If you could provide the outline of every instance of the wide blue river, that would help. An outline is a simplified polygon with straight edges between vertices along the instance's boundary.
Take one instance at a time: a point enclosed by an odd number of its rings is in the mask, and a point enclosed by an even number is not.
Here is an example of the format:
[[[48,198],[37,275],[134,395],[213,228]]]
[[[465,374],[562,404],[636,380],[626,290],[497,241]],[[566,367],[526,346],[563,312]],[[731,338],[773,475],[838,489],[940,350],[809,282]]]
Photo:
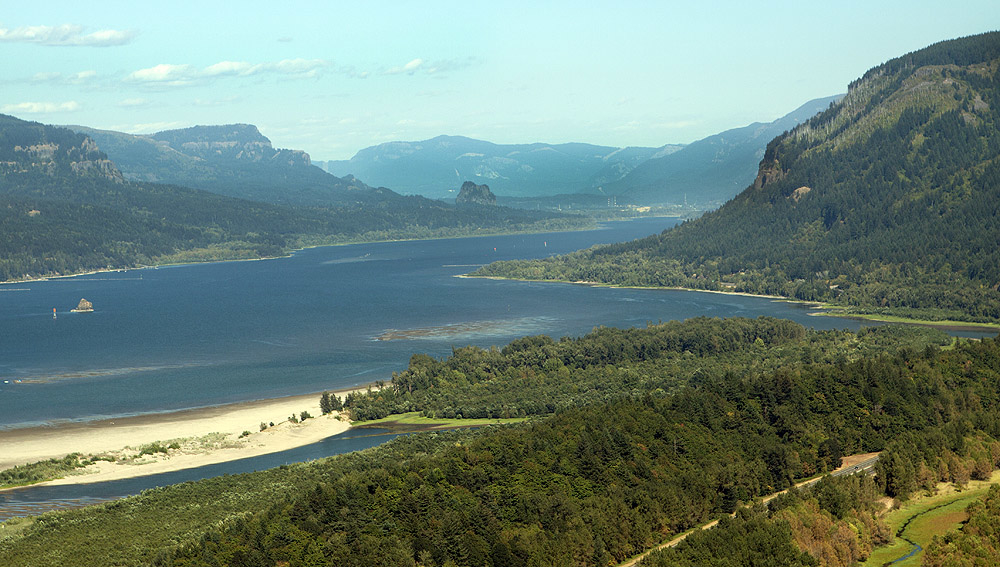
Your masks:
[[[201,264],[98,274],[38,282],[0,285],[0,428],[141,414],[338,389],[390,378],[392,372],[404,369],[411,354],[421,352],[440,357],[461,345],[501,345],[523,335],[579,336],[598,326],[641,326],[651,322],[700,316],[778,316],[821,328],[857,328],[858,322],[809,315],[802,306],[760,298],[683,291],[615,289],[576,285],[455,278],[493,260],[538,257],[649,235],[677,223],[663,218],[610,223],[602,229],[577,232],[380,243],[307,249],[278,260]],[[82,297],[94,303],[93,313],[70,313]],[[378,340],[385,332],[406,332],[401,340]]]
[[[623,241],[659,232],[678,221],[660,218],[609,223],[592,231],[381,243],[307,249],[286,258],[263,261],[202,264],[97,274],[38,282],[0,285],[0,429],[143,414],[346,388],[390,377],[392,372],[402,370],[413,352],[445,357],[453,347],[502,345],[523,335],[579,336],[598,326],[642,326],[650,322],[705,316],[784,317],[815,328],[858,328],[856,321],[810,316],[803,306],[769,299],[687,291],[615,289],[576,285],[455,278],[493,260],[543,257],[604,243]],[[0,494],[0,518],[66,505],[71,506],[133,494],[147,488],[225,473],[233,474],[362,448],[386,440],[349,433],[319,444],[266,457],[114,483],[58,487],[33,487]],[[93,313],[70,313],[82,297],[94,303]]]

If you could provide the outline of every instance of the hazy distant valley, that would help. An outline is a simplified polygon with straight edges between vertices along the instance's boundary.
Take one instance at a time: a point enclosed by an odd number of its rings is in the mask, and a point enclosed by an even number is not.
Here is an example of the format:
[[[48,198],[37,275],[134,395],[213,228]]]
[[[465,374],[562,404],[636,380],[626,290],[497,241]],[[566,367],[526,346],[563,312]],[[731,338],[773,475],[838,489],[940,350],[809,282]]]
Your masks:
[[[105,274],[1,286],[0,304],[11,352],[0,359],[0,406],[29,434],[0,430],[10,454],[43,454],[49,431],[71,431],[81,447],[0,471],[0,485],[57,502],[44,483],[62,477],[76,500],[86,500],[79,473],[142,476],[141,467],[185,468],[250,449],[284,451],[326,427],[363,435],[409,434],[368,450],[245,474],[216,472],[204,480],[133,492],[127,499],[0,523],[0,565],[296,566],[521,567],[552,565],[669,567],[1000,565],[1000,297],[1000,31],[935,43],[859,72],[844,95],[812,100],[777,120],[735,128],[683,145],[616,147],[585,144],[498,144],[454,135],[362,148],[351,160],[314,162],[304,149],[278,149],[252,124],[198,126],[146,135],[44,125],[0,114],[0,280],[36,280],[47,276],[139,266],[281,256],[314,245],[365,243],[311,248],[271,262],[201,264],[104,279]],[[97,442],[127,426],[57,424],[58,419],[98,419],[147,421],[151,437],[124,452],[109,453]],[[211,428],[247,408],[281,410],[274,421],[258,413],[221,434]],[[48,312],[52,304],[76,301],[86,291],[94,313]],[[207,416],[204,437],[169,438],[178,426]],[[187,80],[260,69],[229,62]],[[424,70],[424,59],[381,71],[390,79]],[[290,394],[310,396],[317,416],[283,404]],[[667,212],[674,215],[601,224],[595,221]],[[145,75],[190,73],[190,68],[165,66]]]

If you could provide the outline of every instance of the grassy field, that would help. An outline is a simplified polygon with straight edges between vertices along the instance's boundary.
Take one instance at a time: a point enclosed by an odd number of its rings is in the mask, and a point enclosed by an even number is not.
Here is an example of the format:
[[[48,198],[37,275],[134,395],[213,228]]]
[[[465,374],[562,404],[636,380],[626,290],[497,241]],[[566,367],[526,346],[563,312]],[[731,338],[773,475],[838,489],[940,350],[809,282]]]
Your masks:
[[[969,504],[985,495],[991,485],[1000,481],[1000,472],[995,472],[989,481],[972,481],[963,491],[957,491],[950,485],[942,485],[939,493],[933,496],[923,496],[912,499],[896,510],[889,512],[886,518],[893,531],[901,536],[896,538],[893,544],[875,549],[867,561],[861,564],[861,567],[880,567],[911,552],[912,546],[907,539],[916,543],[925,548],[935,535],[942,535],[949,531],[958,529],[967,518],[965,510]],[[924,552],[920,551],[903,561],[892,563],[893,567],[916,567],[921,565]]]
[[[411,412],[402,414],[395,414],[381,419],[361,422],[355,422],[354,427],[383,427],[395,430],[421,430],[450,429],[468,427],[476,427],[490,425],[520,423],[525,421],[529,418],[512,418],[494,419],[490,418],[474,419],[458,419],[430,418],[422,416],[420,412]]]
[[[1000,331],[1000,323],[980,323],[964,321],[946,320],[926,320],[888,315],[861,314],[844,311],[842,306],[827,304],[819,304],[818,308],[834,311],[822,311],[816,312],[817,315],[855,319],[878,322],[916,325],[953,330]]]

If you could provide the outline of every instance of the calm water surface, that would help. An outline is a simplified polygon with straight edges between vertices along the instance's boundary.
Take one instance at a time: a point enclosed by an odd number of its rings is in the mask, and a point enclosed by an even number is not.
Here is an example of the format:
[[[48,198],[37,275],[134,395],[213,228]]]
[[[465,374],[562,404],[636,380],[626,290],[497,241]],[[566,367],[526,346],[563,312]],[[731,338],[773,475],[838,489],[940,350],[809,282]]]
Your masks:
[[[277,453],[166,473],[106,482],[76,485],[50,486],[31,486],[8,491],[0,492],[0,522],[13,517],[35,515],[52,510],[76,508],[117,499],[136,494],[148,489],[229,474],[237,474],[269,469],[286,464],[306,461],[361,450],[381,444],[399,436],[381,428],[351,430],[309,445]]]
[[[98,274],[40,282],[0,285],[0,428],[150,413],[337,389],[388,378],[405,368],[410,355],[419,351],[440,357],[461,345],[502,345],[519,336],[545,333],[554,337],[583,335],[597,325],[630,326],[696,316],[775,316],[789,318],[814,327],[858,328],[858,322],[808,316],[803,307],[765,299],[679,291],[626,290],[583,286],[455,278],[496,259],[533,258],[654,234],[677,222],[663,218],[611,223],[603,229],[577,232],[382,243],[308,249],[284,259],[192,265]],[[94,303],[94,313],[70,313],[81,297]],[[393,331],[409,331],[404,340],[378,340],[382,334]]]
[[[371,244],[315,248],[278,260],[204,264],[91,275],[40,282],[0,285],[0,428],[141,414],[337,389],[390,378],[392,372],[404,369],[411,354],[420,352],[443,358],[453,347],[502,345],[522,335],[580,336],[596,326],[641,326],[651,322],[706,316],[783,317],[817,328],[859,328],[856,321],[810,316],[802,306],[767,299],[682,291],[613,289],[586,286],[456,278],[480,265],[499,259],[537,258],[603,243],[624,241],[663,231],[677,220],[661,218],[612,223],[592,231]],[[158,486],[224,474],[233,474],[360,449],[389,439],[348,433],[313,445],[272,455],[162,475],[91,485],[28,488],[0,494],[0,518],[116,498]],[[82,297],[94,302],[94,313],[69,313]],[[378,340],[389,332],[405,339]]]

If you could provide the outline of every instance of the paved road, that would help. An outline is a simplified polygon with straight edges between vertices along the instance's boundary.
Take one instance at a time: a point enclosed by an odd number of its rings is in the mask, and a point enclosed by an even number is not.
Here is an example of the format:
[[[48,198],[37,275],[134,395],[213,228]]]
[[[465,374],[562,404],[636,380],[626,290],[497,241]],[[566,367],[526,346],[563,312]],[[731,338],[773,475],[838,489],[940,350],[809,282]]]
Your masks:
[[[675,546],[682,541],[689,535],[699,529],[704,530],[710,529],[718,525],[718,520],[714,520],[708,523],[677,536],[670,540],[650,549],[636,557],[622,563],[617,567],[634,567],[653,551]],[[837,476],[850,475],[871,470],[879,460],[879,454],[875,454],[861,461],[841,467],[830,473],[831,476]],[[794,485],[798,488],[808,486],[821,480],[822,476],[800,482]],[[769,495],[761,499],[761,502],[766,504],[788,490],[782,490]],[[852,457],[845,457],[846,461]]]
[[[850,475],[871,470],[879,460],[879,455],[875,455],[875,456],[853,465],[839,469],[831,473],[831,476],[837,476]]]

